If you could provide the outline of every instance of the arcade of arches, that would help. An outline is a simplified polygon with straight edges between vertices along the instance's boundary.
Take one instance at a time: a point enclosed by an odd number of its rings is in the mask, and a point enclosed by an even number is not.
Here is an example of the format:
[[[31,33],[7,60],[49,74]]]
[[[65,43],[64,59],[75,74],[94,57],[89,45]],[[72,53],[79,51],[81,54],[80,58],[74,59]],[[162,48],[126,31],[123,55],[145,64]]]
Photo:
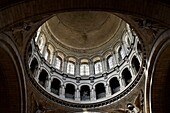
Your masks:
[[[0,112],[5,113],[169,113],[170,109],[169,99],[170,100],[168,89],[170,89],[169,83],[170,53],[170,32],[169,28],[170,24],[170,2],[162,0],[126,0],[122,1],[108,0],[86,0],[82,1],[78,0],[32,0],[28,1],[20,0],[1,0],[0,4],[0,76],[1,80],[0,84]]]

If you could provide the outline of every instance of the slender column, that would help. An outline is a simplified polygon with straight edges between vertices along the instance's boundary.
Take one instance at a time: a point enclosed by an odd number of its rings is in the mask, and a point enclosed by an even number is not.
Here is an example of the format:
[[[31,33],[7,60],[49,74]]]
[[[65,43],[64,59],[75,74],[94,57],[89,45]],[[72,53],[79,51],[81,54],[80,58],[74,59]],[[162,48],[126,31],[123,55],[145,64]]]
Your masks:
[[[103,57],[102,62],[103,73],[107,72],[107,64],[105,58],[104,59]]]
[[[67,60],[68,59],[64,58],[64,60],[63,64],[64,62],[63,67],[63,72],[66,73],[67,71]]]
[[[118,65],[119,65],[118,57],[118,53],[117,52],[115,53],[114,51],[113,56],[114,60],[117,66]]]
[[[75,74],[78,78],[80,75],[80,66],[79,62],[76,62],[75,68],[76,66],[76,72]]]
[[[54,67],[55,64],[56,52],[54,52],[52,58],[51,65]]]
[[[109,84],[106,84],[105,89],[106,93],[106,97],[112,96],[111,95],[111,89]]]
[[[39,76],[41,71],[42,70],[38,68],[37,71],[37,75],[35,75],[35,79],[38,83],[39,81]]]
[[[48,79],[46,83],[46,87],[47,91],[51,92],[51,78],[49,76]]]
[[[119,77],[119,81],[118,79],[120,86],[120,90],[124,89],[125,87],[125,82],[123,78],[121,77]]]
[[[134,79],[137,73],[135,69],[135,67],[131,66],[129,66],[129,70],[131,74],[132,78],[132,81]],[[131,63],[131,65],[132,65],[132,64]]]
[[[90,70],[90,76],[94,76],[94,66],[92,61],[91,60],[89,64]]]
[[[124,55],[126,55],[124,57],[128,55],[129,51],[128,50],[127,44],[123,43],[122,42],[122,47],[124,51]]]
[[[90,98],[92,101],[96,100],[96,92],[94,88],[92,88],[90,94]]]
[[[80,89],[78,87],[75,92],[75,100],[80,101]]]
[[[59,93],[59,95],[61,98],[65,98],[65,86],[63,85],[61,85]]]

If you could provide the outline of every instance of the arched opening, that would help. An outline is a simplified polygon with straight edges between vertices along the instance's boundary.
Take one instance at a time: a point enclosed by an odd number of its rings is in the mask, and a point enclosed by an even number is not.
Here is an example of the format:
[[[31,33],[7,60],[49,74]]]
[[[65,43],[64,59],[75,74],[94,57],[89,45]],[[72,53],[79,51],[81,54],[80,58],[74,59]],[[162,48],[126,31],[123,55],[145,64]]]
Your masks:
[[[96,99],[98,99],[102,98],[106,96],[106,93],[105,88],[103,83],[100,83],[95,86],[96,92]]]
[[[61,84],[61,83],[58,79],[54,78],[51,84],[51,92],[57,95],[59,95],[59,91]]]
[[[128,68],[125,68],[122,73],[122,78],[125,85],[126,86],[131,82],[132,78],[131,74]]]
[[[85,85],[81,87],[80,93],[81,99],[82,101],[86,101],[90,100],[90,90],[89,86]]]
[[[65,94],[65,98],[71,99],[75,99],[75,86],[72,84],[68,84],[66,85]]]
[[[42,70],[39,76],[39,82],[42,86],[46,88],[46,81],[48,78],[48,73],[44,70]]]
[[[113,60],[113,56],[111,55],[110,54],[107,58],[107,65],[108,69],[112,69],[114,66]]]
[[[55,59],[54,67],[56,67],[59,71],[62,67],[62,59],[61,58],[57,56]]]
[[[118,80],[117,77],[113,77],[110,81],[109,84],[110,82],[111,94],[117,93],[116,92],[120,91],[120,85]]]
[[[31,71],[34,77],[38,75],[35,74],[37,74],[38,66],[38,62],[36,58],[34,58],[31,63],[30,68]]]
[[[132,65],[132,66],[136,73],[138,73],[139,69],[140,69],[140,65],[139,61],[136,57],[135,55],[132,59],[132,63],[131,61]]]

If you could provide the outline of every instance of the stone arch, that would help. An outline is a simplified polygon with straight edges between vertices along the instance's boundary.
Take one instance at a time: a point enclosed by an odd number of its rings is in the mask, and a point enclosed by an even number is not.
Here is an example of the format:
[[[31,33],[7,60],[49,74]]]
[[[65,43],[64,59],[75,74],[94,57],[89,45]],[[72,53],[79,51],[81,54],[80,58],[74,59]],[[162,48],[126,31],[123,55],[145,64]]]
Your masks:
[[[111,94],[113,94],[119,91],[120,91],[120,85],[119,81],[117,77],[114,77],[110,79],[109,83],[111,91]]]
[[[135,56],[134,55],[131,61],[132,67],[134,69],[135,73],[139,73],[138,72],[140,68],[140,63],[137,57]]]
[[[82,101],[86,101],[90,100],[90,87],[87,85],[82,85],[80,89],[80,98]]]
[[[106,97],[106,92],[105,87],[103,83],[99,83],[95,85],[96,97],[96,99],[100,99],[101,98]]]
[[[131,73],[128,68],[125,68],[122,72],[122,80],[124,81],[122,81],[126,87],[132,80],[132,76]]]
[[[31,60],[30,69],[34,77],[37,76],[38,66],[38,60],[34,57],[32,61]]]
[[[58,78],[53,78],[52,82],[51,83],[51,92],[59,96],[60,92],[61,83],[60,80],[56,79]]]
[[[46,83],[46,82],[48,79],[48,73],[43,69],[42,69],[39,76],[38,80],[40,81],[38,81],[45,89],[47,84]]]
[[[69,83],[66,84],[65,93],[65,98],[72,99],[74,100],[75,98],[75,90],[76,92],[75,87],[73,84]]]

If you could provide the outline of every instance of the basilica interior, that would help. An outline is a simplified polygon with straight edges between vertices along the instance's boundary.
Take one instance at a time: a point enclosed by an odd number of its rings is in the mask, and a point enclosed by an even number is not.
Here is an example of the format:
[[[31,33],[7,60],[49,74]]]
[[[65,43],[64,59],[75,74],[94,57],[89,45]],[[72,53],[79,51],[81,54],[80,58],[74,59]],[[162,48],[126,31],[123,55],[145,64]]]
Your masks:
[[[170,32],[169,28],[170,24],[170,2],[165,0],[123,0],[119,1],[113,0],[47,0],[0,0],[0,76],[1,80],[0,84],[0,112],[5,113],[169,113],[170,111],[170,91],[169,78],[170,60]]]

